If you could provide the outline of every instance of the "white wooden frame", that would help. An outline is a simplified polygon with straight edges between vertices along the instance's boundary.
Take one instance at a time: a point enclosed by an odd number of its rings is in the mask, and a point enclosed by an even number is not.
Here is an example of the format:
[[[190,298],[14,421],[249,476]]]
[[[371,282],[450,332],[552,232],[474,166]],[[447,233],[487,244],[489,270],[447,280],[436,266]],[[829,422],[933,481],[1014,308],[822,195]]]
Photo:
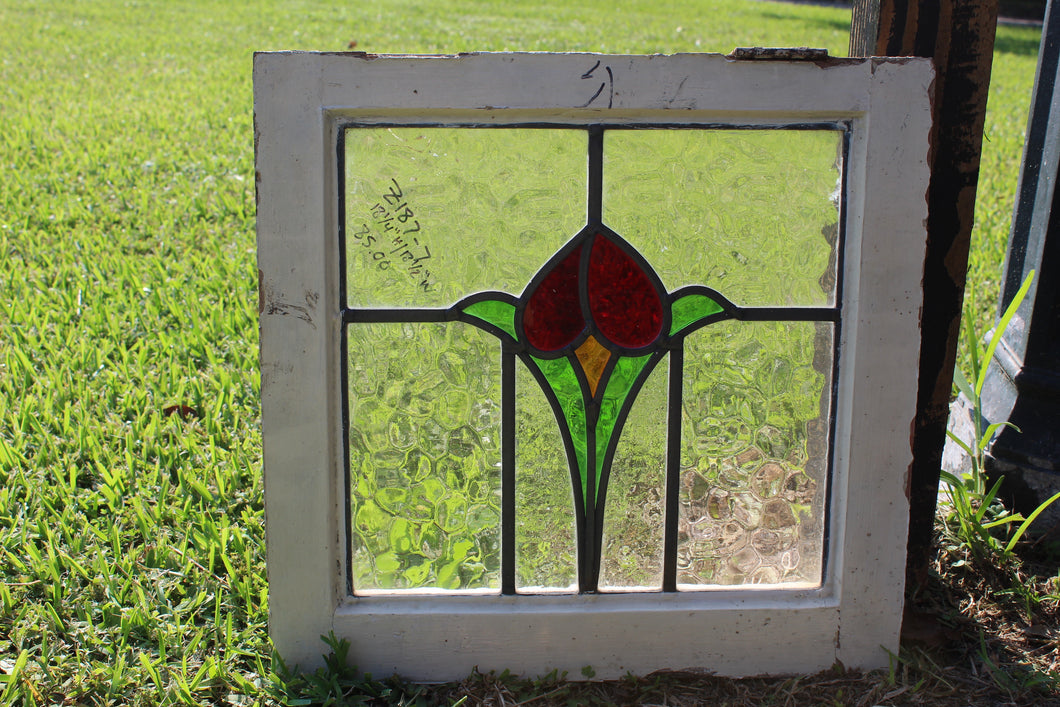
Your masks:
[[[813,62],[739,61],[718,55],[620,56],[529,54],[483,54],[442,57],[375,56],[359,54],[262,53],[254,63],[263,430],[271,636],[284,659],[307,670],[319,666],[329,630],[352,641],[351,659],[362,671],[426,680],[459,679],[476,667],[533,675],[591,665],[600,679],[664,669],[698,668],[725,675],[811,673],[841,661],[849,667],[880,668],[897,649],[902,612],[908,505],[906,486],[911,454],[909,433],[915,412],[933,69],[926,59],[838,59]],[[827,571],[819,589],[740,589],[669,593],[518,596],[348,596],[346,586],[346,490],[341,407],[336,126],[351,119],[364,122],[601,123],[758,123],[848,121],[852,131],[847,171],[846,246]],[[581,76],[598,61],[609,68],[610,86],[593,98]]]

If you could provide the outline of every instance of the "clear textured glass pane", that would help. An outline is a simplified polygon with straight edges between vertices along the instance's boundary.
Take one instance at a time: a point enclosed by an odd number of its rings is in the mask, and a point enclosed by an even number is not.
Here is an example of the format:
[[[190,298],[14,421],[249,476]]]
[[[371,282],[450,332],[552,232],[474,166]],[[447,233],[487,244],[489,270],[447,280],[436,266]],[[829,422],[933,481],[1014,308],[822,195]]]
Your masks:
[[[481,590],[499,587],[500,494],[500,346],[496,337],[464,324],[352,324],[348,326],[353,581],[357,591],[417,589]],[[348,305],[352,307],[445,307],[474,292],[497,290],[519,296],[556,251],[586,222],[586,131],[569,129],[351,128],[346,131],[345,213]],[[821,582],[834,325],[819,322],[729,322],[707,326],[686,339],[681,464],[678,582],[682,587]],[[827,305],[834,303],[839,131],[610,130],[605,134],[603,219],[642,254],[669,292],[692,283],[711,286],[741,306]],[[516,365],[516,586],[520,592],[577,590],[577,537],[571,475],[555,412],[522,362]],[[600,590],[661,585],[668,363],[664,358],[637,397],[616,448],[604,516]],[[558,396],[582,473],[592,450],[600,464],[626,388],[651,354],[624,358],[611,372],[602,399],[590,405],[582,397],[582,383],[568,359],[534,359]],[[520,339],[512,305],[497,299],[477,302],[465,311]],[[672,333],[718,309],[707,297],[683,298],[673,312]],[[577,353],[590,391],[594,391],[607,358],[584,343]],[[587,411],[599,404],[596,420],[589,436]]]
[[[540,386],[526,367],[520,361],[517,365],[516,448],[516,546],[517,588],[521,591],[556,589],[575,591],[577,583],[577,564],[574,504],[571,477],[556,418]]]
[[[631,409],[615,453],[607,493],[604,526],[604,547],[601,568],[601,589],[641,587],[660,588],[662,581],[662,572],[667,404],[667,360],[663,359],[649,376]]]
[[[500,462],[500,402],[499,347],[495,338],[466,324],[360,324],[348,327],[349,440],[351,475],[351,556],[354,590],[435,588],[456,590],[499,587]]]
[[[490,289],[519,294],[549,257],[584,225],[586,218],[586,131],[567,129],[374,128],[348,128],[345,133],[345,212],[347,268],[347,301],[351,307],[386,306],[428,307],[449,305],[469,294]]]
[[[827,130],[612,130],[605,132],[603,220],[639,250],[657,271],[668,291],[695,284],[712,287],[740,306],[820,306],[833,304],[835,295],[835,254],[838,217],[837,202],[842,132]]]
[[[678,565],[678,583],[693,585],[724,585],[794,583],[818,584],[821,580],[833,353],[833,324],[814,322],[727,322],[706,327],[686,339]]]

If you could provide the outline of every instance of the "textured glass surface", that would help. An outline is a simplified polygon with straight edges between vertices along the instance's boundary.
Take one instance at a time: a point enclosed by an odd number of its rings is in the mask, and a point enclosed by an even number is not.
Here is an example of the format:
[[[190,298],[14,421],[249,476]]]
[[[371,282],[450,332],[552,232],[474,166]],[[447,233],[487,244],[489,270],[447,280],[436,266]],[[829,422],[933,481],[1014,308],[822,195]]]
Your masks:
[[[575,511],[570,474],[556,418],[539,385],[526,367],[520,361],[517,365],[516,452],[516,522],[517,588],[522,591],[534,589],[576,589]]]
[[[373,128],[348,128],[345,133],[347,290],[348,306],[446,306],[475,291],[496,290],[519,294],[550,256],[584,226],[586,217],[586,131],[563,129]]]
[[[842,132],[826,130],[651,130],[608,130],[604,136],[603,221],[639,250],[660,276],[669,292],[686,285],[705,285],[719,291],[736,304],[746,306],[816,306],[833,304],[837,209],[833,196],[837,193]]]
[[[700,585],[768,584],[785,582],[819,583],[821,578],[833,347],[833,324],[813,322],[744,322],[726,321],[697,331],[686,339],[678,565],[678,583]]]
[[[667,399],[667,363],[664,359],[651,373],[632,407],[616,450],[608,485],[603,533],[604,547],[601,568],[601,589],[637,587],[661,587],[662,577]]]
[[[516,365],[515,494],[516,590],[589,591],[662,586],[668,370],[665,333],[681,336],[723,309],[702,286],[673,301],[665,294],[687,285],[703,285],[744,306],[822,306],[834,302],[841,132],[833,131],[607,130],[603,142],[603,227],[586,230],[588,139],[584,129],[350,128],[345,132],[345,218],[348,307],[445,308],[474,293],[449,315],[485,325],[488,332],[460,322],[348,325],[352,575],[355,591],[500,589],[500,339],[528,347]],[[684,340],[677,581],[680,587],[821,582],[834,325],[830,323],[725,321],[698,329]],[[584,541],[580,585],[576,496],[586,517],[603,513],[602,545]],[[614,453],[606,499],[599,497],[610,448]],[[647,365],[655,365],[635,399],[628,396]]]
[[[499,348],[494,337],[467,324],[361,324],[348,328],[352,545],[351,554],[355,590],[432,588],[461,589],[499,587],[500,464],[500,421]]]

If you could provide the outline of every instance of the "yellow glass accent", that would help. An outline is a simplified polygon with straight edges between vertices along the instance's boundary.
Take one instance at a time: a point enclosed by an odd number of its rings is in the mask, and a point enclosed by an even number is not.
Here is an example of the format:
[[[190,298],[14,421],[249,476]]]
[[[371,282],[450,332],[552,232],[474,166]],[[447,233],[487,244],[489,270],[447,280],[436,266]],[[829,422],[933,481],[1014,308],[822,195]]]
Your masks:
[[[577,357],[581,363],[590,387],[591,394],[595,396],[597,387],[603,373],[611,357],[611,353],[594,337],[590,335],[575,351]]]

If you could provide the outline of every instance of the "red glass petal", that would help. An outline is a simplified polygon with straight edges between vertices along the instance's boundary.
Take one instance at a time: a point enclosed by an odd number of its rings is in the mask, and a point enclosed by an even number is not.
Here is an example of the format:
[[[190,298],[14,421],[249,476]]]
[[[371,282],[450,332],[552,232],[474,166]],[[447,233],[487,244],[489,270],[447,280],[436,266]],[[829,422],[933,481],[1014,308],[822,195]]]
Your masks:
[[[555,351],[571,343],[586,328],[579,301],[578,284],[580,254],[581,248],[576,248],[566,257],[555,265],[530,295],[523,313],[523,330],[529,343],[540,351]]]
[[[663,306],[659,294],[648,275],[624,250],[605,236],[597,235],[591,250],[588,272],[588,288],[589,308],[595,324],[603,335],[614,343],[627,348],[638,348],[652,344],[662,331]]]

